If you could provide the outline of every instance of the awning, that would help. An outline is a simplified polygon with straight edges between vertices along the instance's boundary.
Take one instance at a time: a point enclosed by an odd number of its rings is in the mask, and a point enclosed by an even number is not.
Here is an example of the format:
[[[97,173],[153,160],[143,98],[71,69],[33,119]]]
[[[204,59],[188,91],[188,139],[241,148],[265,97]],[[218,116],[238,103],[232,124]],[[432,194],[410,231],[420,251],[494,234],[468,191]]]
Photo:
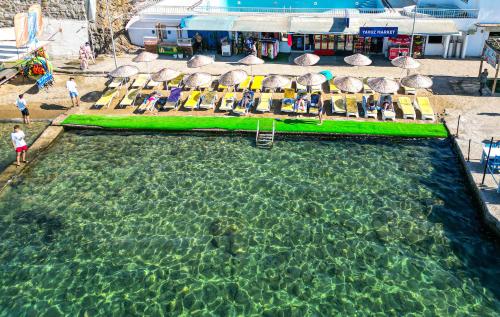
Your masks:
[[[236,17],[232,16],[191,16],[181,19],[180,25],[181,29],[186,30],[209,31],[229,31],[232,29],[233,23]]]
[[[359,34],[360,27],[398,27],[398,34],[403,34],[410,35],[412,31],[413,20],[409,19],[361,19],[351,19],[349,28],[344,31],[345,34]],[[417,35],[461,35],[461,33],[454,22],[450,20],[444,20],[436,19],[434,20],[417,20],[415,23],[415,29],[414,33]]]
[[[271,17],[253,16],[239,16],[234,22],[231,31],[250,32],[281,32],[285,33],[288,32],[289,25],[289,21],[288,17],[283,17],[275,16]]]
[[[290,22],[290,26],[289,31],[293,33],[313,34],[318,33],[342,33],[346,28],[346,20],[343,18],[328,18],[318,17],[314,18],[304,17],[291,17]]]
[[[493,32],[500,32],[500,24],[498,23],[476,23],[475,25],[478,27],[484,28],[486,31]]]

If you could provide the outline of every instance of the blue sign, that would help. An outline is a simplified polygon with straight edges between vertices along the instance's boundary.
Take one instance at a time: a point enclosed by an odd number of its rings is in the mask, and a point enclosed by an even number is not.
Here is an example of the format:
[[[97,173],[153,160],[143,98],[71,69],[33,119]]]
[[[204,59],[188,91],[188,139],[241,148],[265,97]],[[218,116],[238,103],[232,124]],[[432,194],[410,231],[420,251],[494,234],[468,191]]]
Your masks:
[[[397,37],[398,33],[398,28],[396,27],[360,27],[360,31],[359,35],[363,37]]]

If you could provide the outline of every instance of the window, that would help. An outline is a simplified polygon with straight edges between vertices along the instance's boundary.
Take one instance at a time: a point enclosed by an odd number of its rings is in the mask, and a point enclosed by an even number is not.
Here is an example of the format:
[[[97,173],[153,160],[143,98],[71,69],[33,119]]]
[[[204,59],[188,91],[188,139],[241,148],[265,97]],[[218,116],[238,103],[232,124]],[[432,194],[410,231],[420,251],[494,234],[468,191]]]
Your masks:
[[[429,44],[442,44],[443,40],[443,37],[441,36],[429,36],[428,41]]]

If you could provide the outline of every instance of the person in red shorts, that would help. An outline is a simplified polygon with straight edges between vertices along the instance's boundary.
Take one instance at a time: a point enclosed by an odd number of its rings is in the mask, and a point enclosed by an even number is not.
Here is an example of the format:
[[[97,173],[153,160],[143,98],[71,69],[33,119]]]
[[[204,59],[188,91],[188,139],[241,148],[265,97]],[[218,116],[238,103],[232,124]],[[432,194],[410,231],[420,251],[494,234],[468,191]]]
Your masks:
[[[15,125],[14,127],[14,131],[11,135],[12,142],[16,152],[17,156],[16,161],[16,166],[20,166],[21,161],[20,160],[22,155],[22,162],[25,163],[29,163],[26,159],[26,153],[28,149],[28,148],[27,144],[25,140],[25,135],[23,131],[21,129],[19,125]]]

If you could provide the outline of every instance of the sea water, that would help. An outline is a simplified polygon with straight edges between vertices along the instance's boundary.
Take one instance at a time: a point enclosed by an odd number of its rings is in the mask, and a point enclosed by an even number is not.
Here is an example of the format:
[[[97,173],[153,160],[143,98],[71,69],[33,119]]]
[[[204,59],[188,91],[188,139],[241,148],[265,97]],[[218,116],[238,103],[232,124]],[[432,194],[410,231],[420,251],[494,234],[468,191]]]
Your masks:
[[[265,316],[401,316],[407,314],[435,316],[497,316],[500,309],[500,246],[482,224],[455,156],[447,140],[393,140],[342,139],[331,141],[303,140],[278,140],[272,150],[256,149],[252,138],[230,136],[92,133],[75,131],[67,133],[0,196],[0,316]]]

